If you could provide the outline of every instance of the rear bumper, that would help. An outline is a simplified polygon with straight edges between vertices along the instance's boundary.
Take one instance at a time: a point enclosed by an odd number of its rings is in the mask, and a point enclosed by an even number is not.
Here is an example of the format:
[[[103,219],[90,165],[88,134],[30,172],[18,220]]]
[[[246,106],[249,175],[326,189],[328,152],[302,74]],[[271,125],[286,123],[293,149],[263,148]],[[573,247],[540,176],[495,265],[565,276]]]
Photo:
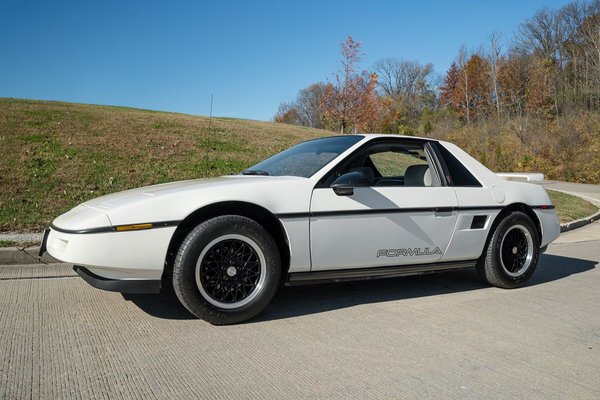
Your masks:
[[[534,211],[537,216],[540,223],[542,232],[541,243],[542,248],[547,246],[553,241],[559,237],[560,233],[560,223],[556,213],[555,209],[535,209]]]
[[[156,293],[160,292],[161,286],[161,280],[123,279],[110,279],[99,276],[84,267],[75,265],[73,268],[75,272],[83,278],[86,282],[92,286],[102,290],[125,293]]]

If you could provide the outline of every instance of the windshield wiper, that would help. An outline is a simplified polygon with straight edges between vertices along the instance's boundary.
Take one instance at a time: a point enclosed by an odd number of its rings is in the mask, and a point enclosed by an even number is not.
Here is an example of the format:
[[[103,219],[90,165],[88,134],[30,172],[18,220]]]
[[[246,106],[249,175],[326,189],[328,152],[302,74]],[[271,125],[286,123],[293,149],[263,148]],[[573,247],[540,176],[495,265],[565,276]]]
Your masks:
[[[268,172],[260,170],[246,170],[242,172],[242,175],[255,175],[268,176],[269,174]]]

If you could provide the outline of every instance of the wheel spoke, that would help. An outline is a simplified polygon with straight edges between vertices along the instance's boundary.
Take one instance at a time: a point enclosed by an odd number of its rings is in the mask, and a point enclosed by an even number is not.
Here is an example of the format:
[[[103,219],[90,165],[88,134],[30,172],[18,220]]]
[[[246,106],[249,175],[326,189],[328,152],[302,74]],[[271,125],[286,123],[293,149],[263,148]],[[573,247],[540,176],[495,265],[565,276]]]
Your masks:
[[[227,239],[216,244],[206,252],[200,266],[200,283],[210,297],[222,303],[235,303],[243,300],[253,293],[260,279],[261,262],[254,248],[244,241],[236,239]]]
[[[513,276],[517,276],[523,273],[531,265],[531,257],[533,253],[531,235],[529,229],[522,225],[514,225],[505,233],[501,242],[500,255],[500,260],[506,272]]]

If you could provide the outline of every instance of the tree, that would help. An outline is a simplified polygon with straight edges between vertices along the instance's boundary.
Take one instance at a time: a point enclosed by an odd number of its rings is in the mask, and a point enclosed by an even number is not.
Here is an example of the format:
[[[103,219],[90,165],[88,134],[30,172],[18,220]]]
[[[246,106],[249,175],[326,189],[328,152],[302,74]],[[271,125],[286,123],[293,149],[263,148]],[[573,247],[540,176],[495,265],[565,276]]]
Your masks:
[[[339,71],[335,74],[335,83],[330,83],[326,85],[322,98],[322,105],[324,112],[324,116],[338,126],[342,134],[346,133],[348,127],[352,127],[356,130],[364,125],[368,125],[371,118],[376,115],[379,103],[375,92],[377,81],[376,73],[369,74],[365,72],[358,74],[356,69],[361,57],[360,53],[361,43],[354,41],[352,37],[348,36],[345,42],[341,43],[341,51],[342,59]]]
[[[323,128],[323,117],[324,111],[322,107],[323,97],[322,99],[327,84],[320,82],[311,85],[299,91],[295,104],[298,111],[300,125],[316,128]]]
[[[463,75],[469,82],[469,95],[468,93],[469,104],[465,106],[466,110],[472,114],[472,118],[475,119],[488,113],[492,103],[491,98],[492,91],[490,85],[489,74],[489,67],[487,61],[477,54],[473,54],[469,59],[465,67],[465,72]]]
[[[509,55],[507,59],[499,65],[498,72],[499,97],[503,104],[506,112],[512,115],[522,117],[526,106],[527,100],[526,96],[527,92],[529,74],[528,73],[528,57],[520,53],[514,53]]]
[[[457,96],[460,77],[460,71],[455,61],[452,63],[444,78],[444,82],[440,90],[440,99],[442,106],[446,107],[450,107],[454,109],[458,108]]]
[[[477,117],[488,113],[491,102],[491,92],[489,76],[489,67],[487,61],[477,54],[468,56],[465,47],[461,46],[457,60],[453,62],[445,77],[443,85],[441,89],[441,100],[443,104],[452,108],[460,115],[464,117],[467,123],[472,122]]]
[[[430,62],[424,65],[414,61],[401,60],[393,58],[385,58],[378,61],[374,66],[374,70],[378,77],[378,86],[379,90],[383,96],[389,97],[412,118],[417,118],[422,110],[426,107],[432,106],[431,101],[434,98],[432,84],[433,66]]]
[[[274,118],[275,122],[307,126],[315,128],[323,128],[323,118],[322,98],[326,85],[320,82],[311,85],[299,91],[294,101],[290,102],[284,102],[279,105],[278,111]]]
[[[596,0],[584,8],[584,18],[579,27],[578,32],[582,40],[584,57],[584,66],[585,76],[584,80],[586,92],[594,93],[588,96],[588,107],[595,109],[600,108],[600,1]]]
[[[289,124],[300,125],[300,121],[299,114],[297,109],[293,103],[284,102],[279,105],[278,110],[274,118],[274,122]]]
[[[499,33],[494,33],[490,38],[490,45],[486,57],[488,63],[490,83],[492,87],[492,99],[496,108],[497,115],[500,116],[501,106],[501,101],[499,93],[498,74],[498,69],[502,51],[500,42],[501,36]]]
[[[459,75],[458,85],[457,86],[458,90],[457,94],[463,99],[454,102],[463,108],[467,123],[470,123],[470,106],[471,102],[470,83],[468,72],[466,66],[468,58],[468,53],[465,45],[464,44],[460,46],[459,51],[456,62],[460,72]]]

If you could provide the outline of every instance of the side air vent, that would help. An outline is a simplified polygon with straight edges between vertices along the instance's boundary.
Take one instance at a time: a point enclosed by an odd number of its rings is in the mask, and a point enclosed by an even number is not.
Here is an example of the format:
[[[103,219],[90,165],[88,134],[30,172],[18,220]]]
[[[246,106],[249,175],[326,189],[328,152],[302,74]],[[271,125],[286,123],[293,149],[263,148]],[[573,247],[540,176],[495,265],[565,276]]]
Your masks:
[[[476,215],[478,216],[474,216],[472,221],[471,228],[472,229],[480,229],[484,228],[487,218],[487,216],[485,215]]]

